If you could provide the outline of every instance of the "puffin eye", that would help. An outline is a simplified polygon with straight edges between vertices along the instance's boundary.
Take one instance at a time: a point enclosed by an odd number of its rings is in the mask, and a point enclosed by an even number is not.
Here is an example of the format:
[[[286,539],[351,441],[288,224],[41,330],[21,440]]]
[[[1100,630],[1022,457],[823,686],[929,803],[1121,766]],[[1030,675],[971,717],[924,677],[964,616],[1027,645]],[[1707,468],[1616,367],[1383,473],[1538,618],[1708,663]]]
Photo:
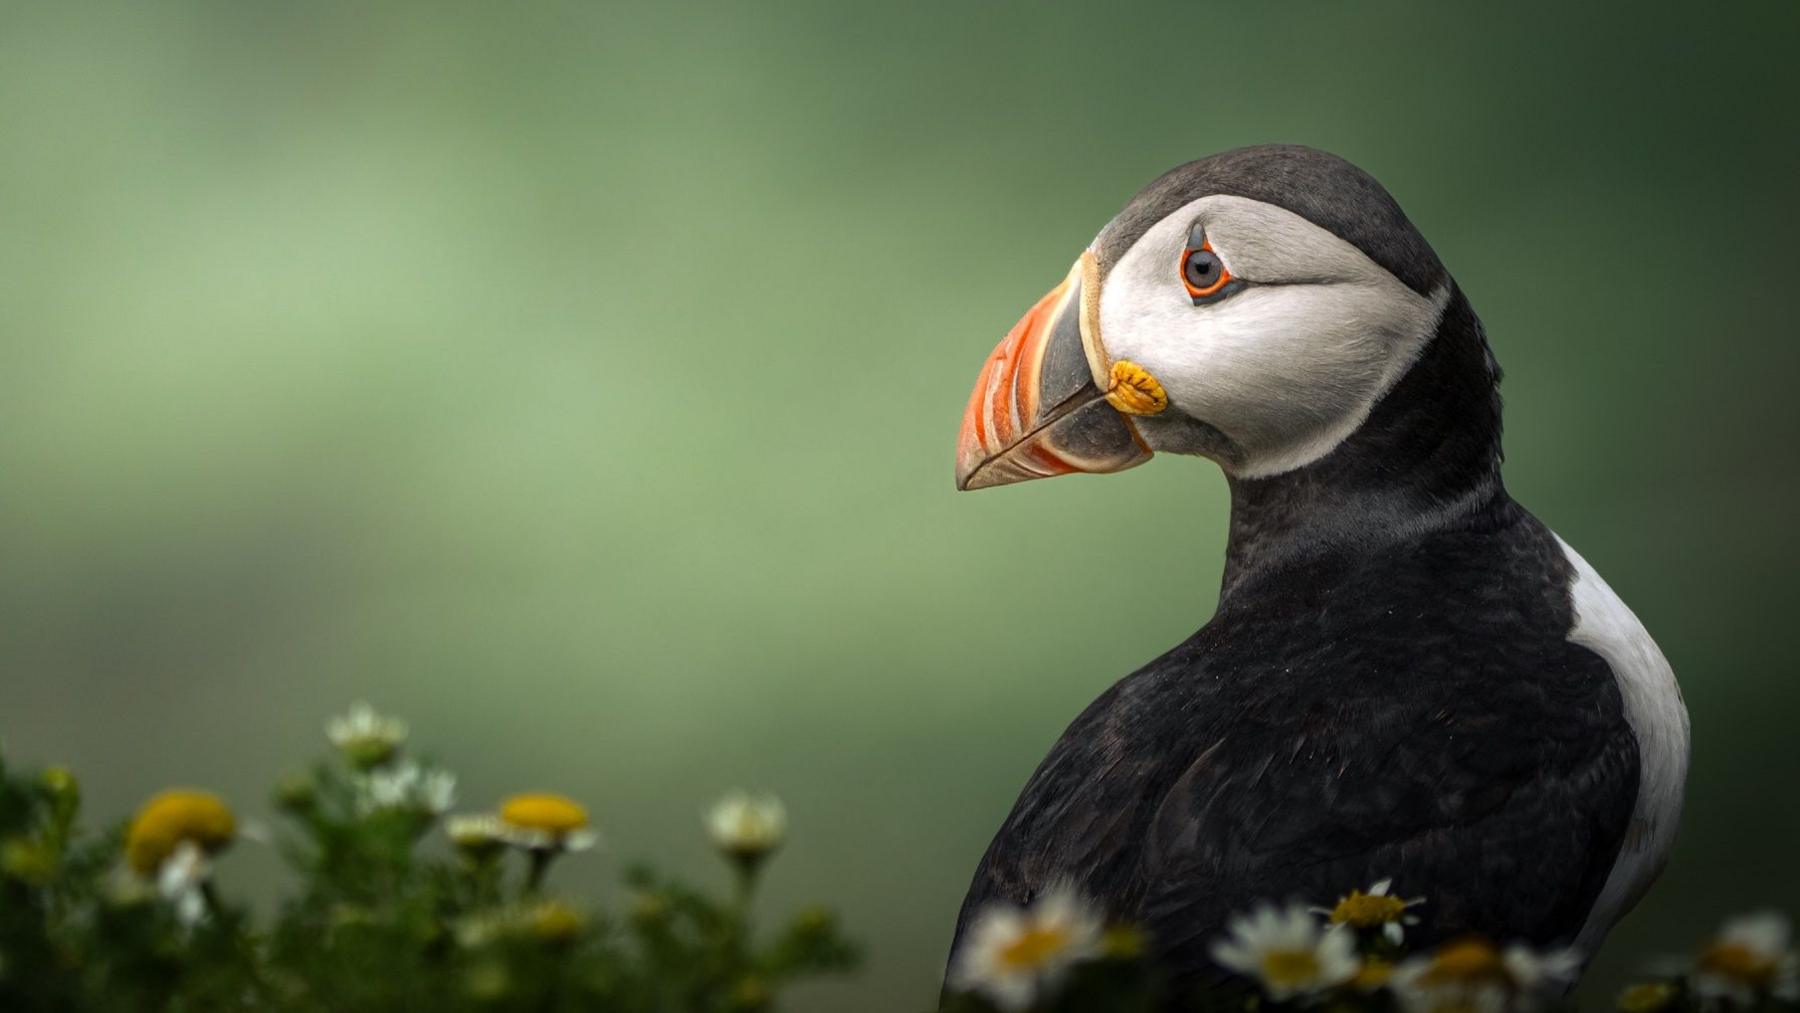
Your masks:
[[[1185,247],[1181,256],[1180,267],[1183,283],[1195,305],[1213,302],[1241,288],[1243,284],[1236,281],[1213,250],[1200,223],[1195,223],[1192,227]]]
[[[1221,261],[1207,244],[1197,248],[1191,247],[1184,249],[1181,263],[1182,279],[1188,293],[1197,304],[1210,301],[1223,295],[1234,280]]]

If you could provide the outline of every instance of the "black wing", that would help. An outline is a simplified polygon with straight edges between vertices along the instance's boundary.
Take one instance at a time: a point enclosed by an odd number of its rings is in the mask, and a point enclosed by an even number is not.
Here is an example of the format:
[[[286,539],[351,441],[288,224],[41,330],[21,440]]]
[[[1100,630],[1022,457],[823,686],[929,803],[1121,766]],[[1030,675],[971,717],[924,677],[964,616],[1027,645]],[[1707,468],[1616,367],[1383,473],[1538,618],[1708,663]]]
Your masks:
[[[1413,938],[1422,945],[1474,931],[1504,940],[1567,944],[1577,934],[1614,863],[1636,798],[1639,756],[1610,673],[1599,656],[1570,645],[1563,659],[1569,669],[1501,684],[1463,699],[1421,685],[1413,693],[1341,700],[1304,711],[1301,721],[1276,712],[1299,701],[1266,699],[1188,765],[1158,807],[1143,848],[1141,917],[1178,975],[1199,980],[1213,975],[1204,952],[1230,915],[1260,901],[1299,898],[1326,906],[1342,894],[1391,876],[1400,895],[1426,897]]]

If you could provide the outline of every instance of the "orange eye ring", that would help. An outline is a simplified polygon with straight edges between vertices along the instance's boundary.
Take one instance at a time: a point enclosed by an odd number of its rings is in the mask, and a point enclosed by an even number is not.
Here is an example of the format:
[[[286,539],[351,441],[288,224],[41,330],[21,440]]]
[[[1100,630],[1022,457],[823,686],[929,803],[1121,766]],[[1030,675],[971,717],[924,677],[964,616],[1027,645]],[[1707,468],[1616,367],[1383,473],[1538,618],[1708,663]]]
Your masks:
[[[1212,250],[1209,242],[1204,242],[1198,247],[1184,248],[1180,262],[1180,271],[1184,286],[1191,298],[1201,301],[1220,295],[1234,279],[1223,263]]]

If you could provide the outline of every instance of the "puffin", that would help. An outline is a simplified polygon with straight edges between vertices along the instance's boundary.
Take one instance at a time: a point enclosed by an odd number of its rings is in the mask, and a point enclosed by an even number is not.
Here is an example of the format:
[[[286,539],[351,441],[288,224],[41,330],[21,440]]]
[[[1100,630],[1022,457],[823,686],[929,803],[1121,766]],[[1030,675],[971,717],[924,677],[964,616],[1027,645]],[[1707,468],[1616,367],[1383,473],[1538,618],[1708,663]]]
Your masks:
[[[1415,951],[1465,935],[1567,949],[1585,960],[1663,869],[1680,818],[1689,754],[1688,715],[1670,664],[1632,612],[1578,553],[1506,493],[1502,480],[1500,369],[1468,298],[1384,186],[1347,160],[1309,147],[1262,144],[1179,165],[1136,193],[986,359],[961,422],[956,487],[970,491],[1066,474],[1120,472],[1161,453],[1209,459],[1223,471],[1231,499],[1217,611],[1195,634],[1108,687],[1066,729],[1031,776],[980,861],[960,911],[952,954],[983,907],[1072,887],[1112,918],[1143,928],[1154,960],[1176,985],[1201,989],[1228,979],[1207,953],[1234,914],[1295,898],[1323,904],[1387,878],[1396,892],[1425,898],[1406,942]],[[1163,564],[1125,545],[1123,564],[1154,571]]]

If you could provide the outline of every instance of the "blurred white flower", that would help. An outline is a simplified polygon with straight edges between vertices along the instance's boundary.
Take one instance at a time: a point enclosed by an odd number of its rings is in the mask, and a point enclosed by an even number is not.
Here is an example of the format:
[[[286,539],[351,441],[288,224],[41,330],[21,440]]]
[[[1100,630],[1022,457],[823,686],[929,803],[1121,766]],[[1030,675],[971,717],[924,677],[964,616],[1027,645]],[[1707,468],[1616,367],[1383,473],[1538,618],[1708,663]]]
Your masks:
[[[1003,1011],[1025,1010],[1057,986],[1072,964],[1095,957],[1099,952],[1103,925],[1098,913],[1069,887],[1049,889],[1024,910],[1004,901],[992,902],[980,910],[952,961],[948,983],[956,990],[983,994]]]
[[[1332,926],[1347,926],[1361,930],[1379,929],[1384,938],[1397,947],[1404,941],[1404,927],[1418,924],[1419,919],[1407,910],[1425,902],[1423,898],[1402,899],[1391,894],[1392,878],[1375,882],[1366,892],[1354,889],[1329,908],[1317,907],[1309,909],[1314,913],[1325,916]]]
[[[587,829],[582,829],[561,833],[508,825],[504,831],[504,840],[512,846],[531,851],[559,851],[578,852],[592,849],[600,843],[600,837],[597,832]]]
[[[480,912],[460,917],[452,925],[452,931],[459,944],[468,948],[483,947],[509,933],[512,927],[513,913],[507,908]]]
[[[455,777],[449,771],[423,768],[419,764],[409,761],[399,765],[375,770],[364,776],[359,785],[358,809],[365,815],[381,810],[406,809],[430,815],[440,815],[449,809],[455,802]]]
[[[434,770],[425,774],[421,781],[417,796],[424,810],[434,815],[440,815],[448,811],[455,803],[456,777],[451,772],[444,770]]]
[[[191,841],[182,841],[162,864],[157,875],[157,891],[160,897],[171,904],[177,920],[183,925],[191,928],[205,922],[208,913],[204,886],[210,874],[210,863],[204,850]]]
[[[460,814],[447,817],[444,826],[446,835],[457,850],[468,858],[478,861],[493,857],[508,843],[507,827],[498,816],[490,813]]]
[[[753,863],[769,855],[785,842],[787,817],[784,805],[773,795],[753,796],[742,791],[729,793],[712,806],[704,818],[709,836],[719,850],[735,860]]]
[[[1214,944],[1209,953],[1219,965],[1259,981],[1264,992],[1277,1003],[1298,996],[1309,996],[1342,984],[1355,977],[1360,965],[1350,933],[1326,931],[1304,906],[1293,903],[1282,909],[1265,903],[1246,915],[1236,915],[1228,922],[1228,935]]]
[[[1718,1000],[1735,1006],[1753,1006],[1762,995],[1789,1001],[1800,999],[1800,958],[1792,948],[1792,927],[1787,917],[1779,912],[1767,911],[1740,916],[1727,921],[1696,959],[1688,981],[1695,995],[1704,1000]]]
[[[1523,994],[1541,997],[1553,997],[1560,994],[1578,979],[1584,962],[1577,951],[1567,948],[1538,951],[1522,944],[1512,944],[1502,950],[1502,959],[1516,989]]]
[[[536,852],[582,851],[594,847],[600,836],[590,828],[587,809],[572,799],[555,793],[532,792],[511,796],[501,803],[498,815],[503,838],[512,845]]]
[[[1580,956],[1570,949],[1540,952],[1516,943],[1501,950],[1482,939],[1466,939],[1445,944],[1432,953],[1411,958],[1396,966],[1390,985],[1407,1013],[1446,1013],[1472,1010],[1481,1013],[1527,1013],[1560,994],[1573,982],[1581,967]]]
[[[326,725],[327,738],[359,769],[367,770],[385,763],[394,757],[408,736],[408,726],[402,719],[381,716],[368,703],[359,701],[351,706],[347,714],[331,718]]]

